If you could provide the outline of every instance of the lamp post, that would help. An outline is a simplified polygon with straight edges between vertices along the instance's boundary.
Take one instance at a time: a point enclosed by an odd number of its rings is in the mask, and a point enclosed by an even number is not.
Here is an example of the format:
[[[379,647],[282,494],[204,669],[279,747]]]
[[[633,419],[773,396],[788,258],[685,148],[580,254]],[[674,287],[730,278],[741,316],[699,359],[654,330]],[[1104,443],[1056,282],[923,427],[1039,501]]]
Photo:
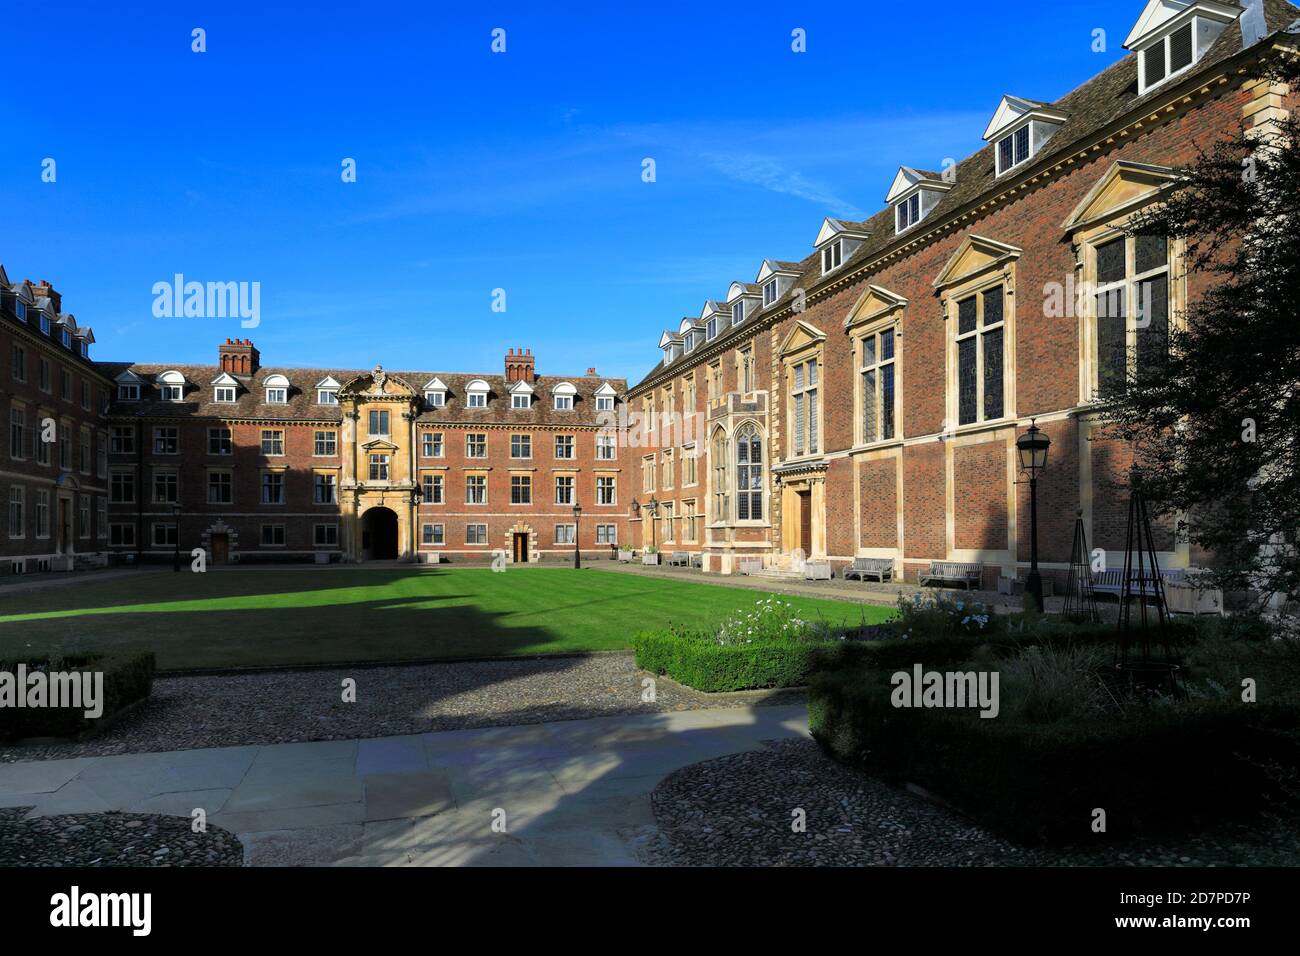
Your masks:
[[[579,521],[582,510],[580,504],[575,501],[572,509],[575,521],[574,524],[574,570],[581,569],[581,559],[579,545]]]
[[[1031,419],[1031,424],[1027,431],[1016,440],[1021,469],[1028,472],[1031,495],[1030,535],[1031,539],[1031,569],[1026,582],[1026,595],[1037,611],[1044,610],[1042,581],[1038,566],[1037,508],[1036,489],[1038,472],[1045,469],[1050,439],[1036,427],[1036,419]]]
[[[180,569],[180,555],[179,548],[181,505],[177,503],[172,506],[172,512],[175,520],[174,531],[174,546],[173,569],[174,573],[179,573]]]
[[[652,548],[657,547],[656,525],[659,503],[653,495],[647,507],[650,517],[651,543]]]

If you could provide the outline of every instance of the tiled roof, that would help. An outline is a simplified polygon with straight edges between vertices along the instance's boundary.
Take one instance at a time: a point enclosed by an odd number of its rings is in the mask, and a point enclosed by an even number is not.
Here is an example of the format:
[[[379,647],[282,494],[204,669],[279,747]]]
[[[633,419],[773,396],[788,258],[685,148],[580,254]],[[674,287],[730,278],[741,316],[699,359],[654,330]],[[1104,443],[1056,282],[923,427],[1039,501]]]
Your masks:
[[[316,384],[329,376],[345,386],[356,377],[369,374],[368,370],[347,369],[262,367],[254,376],[233,376],[241,384],[235,404],[214,402],[211,382],[223,373],[218,366],[115,363],[97,363],[100,369],[111,378],[130,370],[144,381],[140,402],[114,402],[109,415],[120,417],[177,418],[212,417],[291,421],[302,420],[341,421],[340,407],[316,404]],[[419,394],[426,383],[436,377],[449,388],[444,408],[423,408],[416,419],[421,422],[541,425],[592,425],[597,423],[595,392],[606,381],[622,396],[626,390],[625,379],[579,376],[534,376],[529,383],[536,392],[531,410],[510,408],[509,384],[502,375],[424,371],[385,371],[390,379],[399,379]],[[171,369],[180,372],[186,378],[185,399],[180,402],[162,401],[153,385],[159,375]],[[287,404],[266,404],[264,380],[278,373],[290,381]],[[465,385],[476,378],[487,382],[490,387],[487,408],[469,408],[464,405]],[[564,381],[577,389],[573,411],[554,411],[550,389]]]
[[[1069,115],[1067,120],[1035,156],[1025,170],[1042,166],[1143,104],[1161,98],[1171,87],[1163,86],[1138,95],[1137,56],[1132,53],[1049,105]],[[994,147],[991,143],[955,165],[955,185],[945,193],[923,222],[941,222],[949,213],[994,193],[1013,177],[996,177]],[[879,255],[897,242],[908,241],[895,233],[893,208],[887,207],[860,223],[843,223],[871,234],[834,273],[837,277],[850,273],[856,266]],[[798,287],[808,292],[821,281],[820,261],[816,251],[797,263],[786,264],[803,273],[780,298],[765,308],[757,309],[739,326],[731,327],[710,343],[710,347],[748,334],[745,330],[764,317],[783,310]],[[1242,36],[1239,23],[1234,21],[1179,83],[1199,75],[1242,50]],[[1262,0],[1269,36],[1288,29],[1300,16],[1300,8],[1284,0]],[[635,392],[666,369],[662,359],[630,391]],[[686,364],[686,355],[671,364]]]

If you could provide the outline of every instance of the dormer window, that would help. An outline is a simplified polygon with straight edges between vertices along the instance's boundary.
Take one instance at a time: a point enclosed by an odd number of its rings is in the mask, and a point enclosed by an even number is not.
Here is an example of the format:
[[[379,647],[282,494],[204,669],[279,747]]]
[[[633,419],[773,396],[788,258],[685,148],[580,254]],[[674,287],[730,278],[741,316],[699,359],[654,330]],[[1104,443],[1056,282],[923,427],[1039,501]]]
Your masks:
[[[1143,83],[1144,89],[1150,89],[1192,65],[1194,61],[1193,25],[1188,23],[1141,53]]]
[[[270,375],[264,382],[265,394],[265,403],[270,404],[287,404],[289,387],[289,381],[285,376],[278,374]]]
[[[914,225],[920,220],[920,194],[916,193],[907,200],[898,204],[896,211],[897,219],[896,231],[900,233]]]
[[[487,401],[487,394],[484,392],[473,392],[468,395],[467,407],[478,408],[486,407]]]
[[[17,318],[26,321],[26,306],[24,302],[20,300],[15,300],[15,309]]]
[[[317,390],[317,404],[322,405],[339,405],[338,393],[338,389],[326,388],[321,388]]]
[[[1043,102],[1008,95],[1003,97],[983,135],[985,141],[994,144],[995,166],[996,175],[1000,176],[1030,161],[1069,118],[1067,114]]]
[[[512,396],[512,408],[519,410],[527,410],[531,408],[531,396],[527,393],[517,393]]]
[[[711,340],[717,336],[717,318],[710,318],[706,324],[706,340]]]
[[[236,390],[234,386],[221,385],[214,388],[214,403],[233,404],[236,400]]]
[[[1213,0],[1150,0],[1139,20],[1123,44],[1124,48],[1137,52],[1139,56],[1139,94],[1143,94],[1192,68],[1217,40],[1229,23],[1241,16],[1242,12],[1238,4],[1227,4]]]
[[[731,321],[732,325],[738,325],[744,321],[745,313],[744,304],[743,300],[732,303],[731,312]]]
[[[72,348],[72,336],[70,330],[65,328],[61,330],[60,340],[63,346],[70,349]]]
[[[84,358],[89,358],[89,343],[84,339],[79,342],[79,353]]]
[[[1030,130],[1028,125],[1022,127],[1014,133],[1004,137],[997,142],[997,174],[1000,175],[1028,160],[1030,156]]]
[[[436,377],[423,385],[423,397],[428,406],[434,408],[440,408],[445,406],[447,390],[446,386],[440,379]]]
[[[568,411],[573,409],[576,393],[576,388],[571,384],[566,382],[558,385],[553,389],[553,406],[556,411]]]
[[[184,390],[184,378],[178,371],[170,370],[161,374],[158,379],[160,399],[164,401],[178,402],[183,400]]]
[[[482,380],[472,380],[466,387],[466,406],[470,408],[486,408],[489,388],[486,382]]]
[[[597,411],[614,411],[614,396],[598,396],[596,400],[597,404]]]
[[[137,383],[120,383],[118,386],[118,401],[124,401],[135,402],[140,400],[140,385]]]
[[[837,239],[826,246],[822,251],[822,274],[824,275],[839,267],[842,263],[842,241]]]
[[[778,280],[774,278],[764,284],[762,289],[763,303],[764,307],[769,306],[776,301],[779,296],[778,287]]]
[[[49,318],[46,314],[41,314],[39,323],[40,331],[47,336],[50,335],[51,329],[51,323]]]

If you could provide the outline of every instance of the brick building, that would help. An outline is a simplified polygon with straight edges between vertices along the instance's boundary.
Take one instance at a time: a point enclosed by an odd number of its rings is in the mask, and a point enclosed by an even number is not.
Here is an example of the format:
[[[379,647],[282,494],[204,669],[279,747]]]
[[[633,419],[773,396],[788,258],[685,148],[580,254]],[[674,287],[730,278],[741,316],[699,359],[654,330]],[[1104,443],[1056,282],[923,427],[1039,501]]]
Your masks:
[[[616,410],[626,382],[588,374],[569,378],[537,375],[531,351],[510,349],[501,375],[264,367],[251,340],[228,340],[219,346],[216,365],[103,364],[116,389],[109,413],[109,550],[156,561],[202,546],[215,563],[287,560],[483,560],[500,549],[509,563],[572,556],[576,543],[587,553],[606,553],[627,535],[619,448],[598,436],[597,413]]]
[[[1158,351],[1203,277],[1185,275],[1178,243],[1124,237],[1124,220],[1159,197],[1199,148],[1246,125],[1264,136],[1297,94],[1250,79],[1261,58],[1297,48],[1300,9],[1279,0],[1233,3],[1151,0],[1124,44],[1131,54],[1054,103],[1009,95],[992,105],[983,150],[938,172],[904,165],[886,190],[885,208],[862,223],[825,219],[808,256],[798,261],[763,260],[753,283],[741,281],[660,337],[660,363],[628,393],[629,408],[657,422],[695,416],[703,428],[658,428],[642,459],[631,528],[637,547],[657,543],[701,553],[705,569],[730,574],[746,556],[784,567],[796,552],[845,564],[856,556],[889,557],[910,580],[933,559],[982,562],[987,586],[1028,567],[1028,487],[1019,480],[1014,440],[1034,418],[1052,441],[1048,470],[1039,478],[1040,553],[1045,573],[1065,574],[1076,513],[1082,511],[1091,547],[1102,547],[1114,567],[1125,544],[1127,450],[1100,438],[1092,403]],[[1157,532],[1165,563],[1184,567],[1198,558],[1166,528]]]
[[[5,510],[0,522],[0,574],[69,569],[105,559],[107,528],[107,434],[103,417],[111,383],[88,356],[94,333],[62,311],[60,295],[46,282],[12,282],[0,265],[0,403],[6,431],[0,458],[0,498]]]

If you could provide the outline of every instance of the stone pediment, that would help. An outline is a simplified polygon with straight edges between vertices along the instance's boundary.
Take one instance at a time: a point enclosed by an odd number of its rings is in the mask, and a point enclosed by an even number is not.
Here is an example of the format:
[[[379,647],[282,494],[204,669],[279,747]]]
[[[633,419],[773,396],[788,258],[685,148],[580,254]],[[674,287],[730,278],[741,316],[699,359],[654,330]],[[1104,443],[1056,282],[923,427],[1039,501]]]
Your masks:
[[[790,354],[821,343],[825,340],[825,333],[805,321],[800,320],[795,322],[794,326],[784,339],[780,349],[782,355]]]
[[[935,288],[942,288],[959,283],[992,268],[999,268],[1007,262],[1018,258],[1022,253],[1021,249],[1001,242],[976,235],[969,235],[963,242],[947,263],[934,283]]]
[[[1064,223],[1063,228],[1069,232],[1115,217],[1121,216],[1151,203],[1178,178],[1170,167],[1117,160],[1092,188]]]
[[[844,323],[844,328],[848,329],[884,317],[894,311],[906,307],[908,300],[880,286],[870,285],[857,302]]]
[[[361,444],[361,448],[367,453],[393,453],[399,450],[397,445],[388,440],[380,438],[377,438]]]

